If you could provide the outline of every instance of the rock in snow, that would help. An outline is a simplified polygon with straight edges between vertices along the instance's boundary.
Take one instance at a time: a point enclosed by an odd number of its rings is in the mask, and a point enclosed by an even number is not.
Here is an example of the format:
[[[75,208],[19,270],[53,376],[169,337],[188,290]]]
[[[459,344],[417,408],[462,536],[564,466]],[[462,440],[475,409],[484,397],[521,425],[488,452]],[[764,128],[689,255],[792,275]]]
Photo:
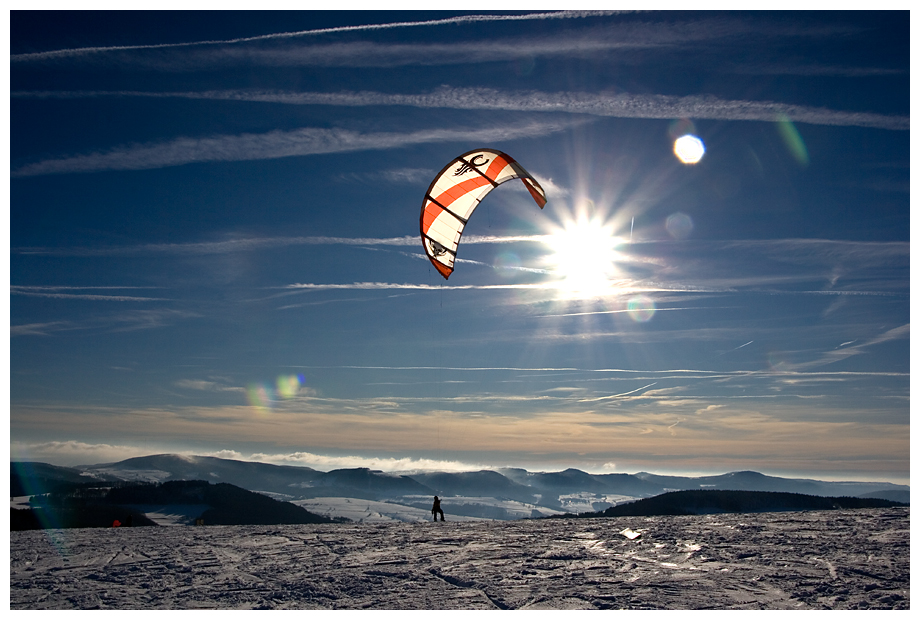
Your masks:
[[[438,523],[346,523],[317,525],[83,529],[10,532],[10,609],[592,609],[909,609],[909,508],[782,513]],[[626,529],[642,535],[632,539],[620,534]]]

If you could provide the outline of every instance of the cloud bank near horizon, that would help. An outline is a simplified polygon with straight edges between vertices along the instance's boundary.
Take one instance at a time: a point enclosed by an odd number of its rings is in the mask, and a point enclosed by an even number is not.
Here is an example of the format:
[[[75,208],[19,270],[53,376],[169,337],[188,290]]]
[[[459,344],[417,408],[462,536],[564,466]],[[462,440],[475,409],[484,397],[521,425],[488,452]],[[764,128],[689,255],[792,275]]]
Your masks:
[[[122,437],[119,444],[94,444],[78,441],[18,442],[11,445],[11,456],[17,460],[53,460],[75,464],[122,459],[151,453],[176,452],[175,448],[131,448],[139,424],[157,423],[162,430],[158,446],[181,446],[189,437],[208,438],[200,447],[181,452],[236,456],[218,447],[243,433],[257,445],[274,446],[273,451],[256,450],[250,459],[328,469],[352,466],[399,471],[428,468],[466,470],[499,458],[501,463],[544,463],[546,467],[574,464],[572,454],[578,454],[582,470],[592,463],[596,468],[610,461],[609,445],[619,445],[617,463],[693,469],[705,461],[711,467],[773,469],[812,467],[818,462],[829,471],[846,471],[847,462],[860,461],[867,471],[890,472],[909,454],[907,422],[882,424],[858,417],[834,415],[795,402],[737,401],[683,396],[678,388],[645,391],[645,399],[615,399],[606,405],[583,403],[578,412],[552,407],[528,416],[497,413],[488,415],[445,407],[421,415],[383,403],[363,403],[363,409],[343,409],[341,400],[318,407],[303,402],[271,411],[271,423],[251,407],[237,406],[170,409],[84,409],[63,417],[42,407],[14,408],[13,423],[25,429],[56,420],[61,436],[74,436],[99,428]],[[367,452],[404,455],[428,443],[440,447],[443,458],[366,456]],[[554,437],[554,454],[546,454],[545,438]],[[315,438],[309,448],[301,447],[305,437]],[[669,454],[666,465],[657,461],[659,454]],[[814,445],[815,436],[823,437],[820,446]],[[436,439],[450,436],[449,445]],[[478,454],[473,461],[463,454]]]

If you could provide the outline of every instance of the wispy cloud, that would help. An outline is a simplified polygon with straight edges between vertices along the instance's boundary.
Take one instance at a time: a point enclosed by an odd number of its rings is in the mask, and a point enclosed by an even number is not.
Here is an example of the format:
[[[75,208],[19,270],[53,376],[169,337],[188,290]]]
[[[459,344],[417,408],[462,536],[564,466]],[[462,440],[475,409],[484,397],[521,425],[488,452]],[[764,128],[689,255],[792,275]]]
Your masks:
[[[657,384],[657,381],[652,383],[636,389],[618,394],[608,396],[598,397],[594,398],[582,399],[582,402],[593,402],[613,399],[620,398],[642,391]]]
[[[615,53],[620,64],[642,62],[641,58],[631,58],[627,53],[636,50],[656,50],[677,58],[696,51],[702,42],[721,40],[736,43],[754,35],[771,39],[837,37],[857,33],[858,29],[848,25],[829,23],[815,24],[729,16],[653,19],[591,20],[611,13],[596,11],[564,11],[521,15],[473,15],[433,20],[366,25],[269,34],[253,37],[166,44],[77,48],[11,55],[14,68],[42,62],[80,61],[85,67],[94,61],[106,66],[113,64],[167,71],[191,71],[210,67],[246,64],[268,66],[365,67],[394,67],[410,65],[444,65],[504,61],[511,59],[556,56],[579,57]],[[462,31],[460,37],[451,36],[454,30],[466,24],[478,26],[485,22],[552,20],[585,19],[564,35],[491,36],[470,40],[478,32]],[[437,43],[355,41],[348,33],[380,31],[398,28],[434,28],[449,26]],[[792,71],[796,68],[770,66],[767,72]],[[732,72],[731,54],[720,61]],[[822,70],[813,63],[807,63],[805,70],[814,72]],[[839,75],[847,67],[831,67]]]
[[[288,285],[284,288],[289,290],[312,291],[335,290],[426,290],[449,291],[484,290],[553,291],[560,290],[562,285],[556,281],[549,282],[470,285],[436,285],[407,283],[373,282],[333,283],[326,284],[320,283],[297,283]],[[637,293],[668,292],[714,292],[710,289],[693,288],[676,284],[673,288],[660,284],[654,285],[622,281],[608,290],[609,294],[618,294],[625,295]]]
[[[615,310],[603,310],[567,313],[551,314],[538,315],[539,318],[558,318],[580,316],[587,316],[611,314],[620,314],[634,312],[634,310],[624,309],[619,309]],[[666,307],[656,308],[654,312],[669,311],[705,310],[708,311],[723,307],[705,306],[698,307]]]
[[[555,19],[575,19],[616,14],[624,11],[558,11],[552,12],[533,13],[522,15],[471,15],[432,20],[427,20],[326,28],[279,33],[231,39],[198,41],[192,42],[149,45],[90,47],[65,49],[42,52],[14,54],[10,56],[12,63],[22,63],[130,51],[234,45],[234,44],[303,38],[342,33],[376,31],[393,29],[430,27],[450,25],[479,24],[489,22],[527,21]]]
[[[246,389],[243,387],[228,385],[222,382],[209,380],[193,379],[183,379],[175,382],[174,385],[182,389],[207,392],[226,392],[245,393]]]
[[[791,367],[798,370],[831,364],[853,356],[866,353],[867,348],[886,342],[896,340],[910,340],[910,323],[889,329],[873,338],[868,339],[852,346],[843,346],[850,343],[845,343],[825,353],[817,359],[805,363],[792,364]]]
[[[364,133],[342,129],[306,128],[290,131],[275,131],[259,134],[224,135],[201,138],[180,137],[163,143],[124,146],[107,151],[41,161],[25,165],[13,170],[11,176],[15,178],[51,174],[121,170],[142,170],[204,162],[258,160],[354,151],[389,149],[424,143],[460,141],[491,142],[537,137],[566,130],[580,121],[526,122],[473,130],[447,129],[433,129],[404,133]]]
[[[443,87],[430,93],[413,95],[372,92],[342,92],[336,93],[249,91],[160,92],[122,91],[55,92],[51,91],[12,93],[13,97],[50,98],[75,98],[109,96],[124,97],[179,98],[279,103],[296,105],[375,106],[405,106],[423,108],[569,113],[605,117],[661,119],[686,118],[721,120],[775,122],[781,118],[805,124],[868,127],[891,130],[910,130],[910,116],[886,115],[866,112],[837,110],[769,101],[727,100],[707,95],[678,96],[611,93],[516,91],[502,91],[484,88],[457,88]]]
[[[71,290],[104,289],[114,289],[139,288],[137,287],[79,287],[57,286],[28,286],[10,285],[10,291],[11,295],[19,295],[70,300],[106,301],[127,302],[168,301],[171,299],[154,297],[142,297],[122,295],[108,295],[80,293],[61,292]]]
[[[143,244],[130,246],[57,248],[37,247],[29,247],[14,249],[15,253],[30,255],[80,256],[129,256],[162,255],[187,256],[228,254],[280,248],[302,245],[395,246],[412,246],[421,244],[416,236],[381,238],[356,238],[311,236],[309,237],[248,237],[209,242]],[[464,240],[470,243],[476,242]]]
[[[284,454],[253,453],[250,460],[275,464],[304,466],[323,471],[346,468],[366,468],[388,472],[399,472],[403,473],[427,471],[460,472],[488,469],[487,465],[465,463],[459,461],[405,457],[401,458],[369,457],[355,455],[341,456],[331,456],[306,452],[295,452]]]
[[[10,325],[10,337],[23,336],[48,336],[55,332],[70,329],[77,329],[68,321],[53,321],[49,322],[25,324],[21,325]]]
[[[201,316],[196,313],[182,310],[166,309],[156,310],[131,310],[103,316],[97,316],[81,320],[54,321],[42,323],[34,323],[19,325],[11,325],[10,330],[11,337],[20,336],[48,336],[61,332],[85,330],[99,332],[126,332],[160,328],[170,326],[181,320]]]

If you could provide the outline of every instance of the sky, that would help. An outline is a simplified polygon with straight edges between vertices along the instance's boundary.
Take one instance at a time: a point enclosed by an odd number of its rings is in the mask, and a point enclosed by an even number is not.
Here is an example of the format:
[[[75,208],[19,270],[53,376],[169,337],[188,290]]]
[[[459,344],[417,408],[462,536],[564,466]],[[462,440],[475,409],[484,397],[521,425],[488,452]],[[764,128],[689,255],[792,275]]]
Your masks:
[[[330,469],[359,466],[394,471],[522,467],[536,471],[704,474],[748,470],[791,477],[909,482],[910,17],[908,12],[496,12],[486,11],[10,12],[10,458],[74,466],[169,451]],[[486,146],[506,152],[539,181],[549,200],[541,211],[518,180],[500,185],[482,201],[463,233],[453,274],[444,280],[426,258],[419,233],[419,212],[430,181],[456,155]],[[700,159],[681,161],[676,146],[690,142]]]

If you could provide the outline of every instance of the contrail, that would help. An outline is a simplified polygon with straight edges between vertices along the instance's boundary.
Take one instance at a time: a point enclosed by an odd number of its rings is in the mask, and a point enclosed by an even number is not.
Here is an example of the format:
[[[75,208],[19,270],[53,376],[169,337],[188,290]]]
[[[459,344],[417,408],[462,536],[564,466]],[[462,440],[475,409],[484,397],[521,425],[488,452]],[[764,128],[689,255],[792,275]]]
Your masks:
[[[617,398],[635,393],[648,388],[656,384],[658,382],[652,382],[654,383],[623,393],[609,396],[587,399],[583,399],[578,402],[593,402],[612,399]]]
[[[11,285],[10,290],[10,295],[21,295],[46,298],[61,299],[105,301],[132,301],[136,302],[153,301],[172,301],[165,298],[128,296],[122,295],[107,295],[58,292],[64,290],[79,290],[94,289],[151,288],[149,287],[78,287],[56,286],[27,286]]]
[[[276,103],[292,105],[387,106],[481,110],[492,110],[583,114],[598,117],[663,119],[681,117],[705,119],[775,122],[779,115],[800,123],[837,126],[859,126],[898,131],[910,130],[910,117],[906,116],[839,110],[771,101],[727,100],[712,96],[690,95],[682,97],[658,94],[602,93],[580,92],[504,91],[485,88],[453,88],[443,87],[429,93],[419,94],[384,93],[369,91],[349,91],[333,93],[223,90],[219,91],[156,92],[134,91],[14,91],[10,96],[20,98],[43,98],[136,97],[200,99]]]
[[[25,62],[101,53],[124,51],[190,47],[239,44],[249,42],[304,37],[347,32],[382,30],[401,28],[424,27],[455,24],[468,24],[484,22],[519,21],[554,19],[570,19],[611,15],[633,11],[561,11],[557,12],[533,13],[523,15],[474,15],[414,22],[400,22],[339,27],[270,34],[223,40],[211,40],[179,43],[144,45],[87,47],[10,55],[10,62]]]
[[[558,314],[538,315],[534,318],[554,318],[563,317],[584,316],[608,314],[628,313],[633,311],[626,309],[621,309],[617,310],[612,310],[594,311],[571,313]],[[656,308],[656,312],[665,311],[698,310],[709,310],[714,308],[712,307],[685,307],[683,308],[671,307],[665,308]]]
[[[252,237],[210,242],[144,244],[132,246],[55,248],[45,247],[27,247],[12,249],[14,253],[24,255],[68,256],[126,256],[165,255],[186,256],[224,254],[265,250],[305,245],[340,245],[373,247],[382,246],[413,246],[420,245],[419,236],[406,236],[400,237],[378,238],[352,238],[315,236],[293,237]],[[465,245],[476,244],[496,244],[545,241],[547,235],[501,236],[469,235],[462,240]],[[428,260],[427,256],[421,253],[406,253],[406,255]],[[545,270],[521,268],[531,271],[545,273]],[[461,262],[475,262],[465,259],[456,259]]]
[[[169,141],[119,147],[105,151],[35,162],[10,171],[13,178],[51,174],[106,171],[111,170],[146,170],[194,163],[265,160],[288,157],[373,150],[384,150],[428,143],[458,141],[485,141],[494,142],[515,139],[536,137],[564,131],[584,121],[574,119],[543,122],[534,121],[508,126],[448,129],[437,128],[412,132],[378,132],[366,133],[334,128],[303,128],[290,131],[274,131],[258,134],[223,135],[198,138],[180,137]]]

